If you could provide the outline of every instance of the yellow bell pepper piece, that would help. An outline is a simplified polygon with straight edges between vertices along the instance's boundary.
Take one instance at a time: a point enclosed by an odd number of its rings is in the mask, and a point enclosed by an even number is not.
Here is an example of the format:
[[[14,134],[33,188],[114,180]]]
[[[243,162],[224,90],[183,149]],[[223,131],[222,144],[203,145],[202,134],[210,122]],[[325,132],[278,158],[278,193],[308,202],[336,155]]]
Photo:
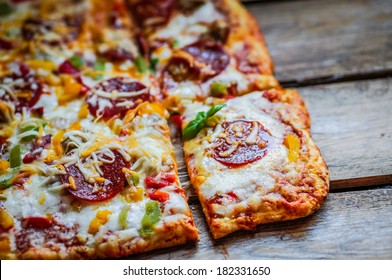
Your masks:
[[[59,104],[62,105],[67,102],[71,101],[75,99],[79,96],[79,94],[82,89],[82,85],[77,82],[72,76],[63,74],[61,77],[63,82],[63,92],[59,91],[60,92],[56,92],[58,99]]]
[[[289,161],[294,162],[296,162],[298,159],[301,146],[300,140],[297,135],[290,134],[288,135],[287,135],[284,141],[284,145],[288,148],[289,151],[288,156]]]
[[[107,210],[99,210],[97,213],[95,218],[91,221],[88,231],[88,233],[93,234],[97,233],[100,227],[108,222],[109,218],[109,217],[112,213],[111,211]]]
[[[0,160],[0,174],[4,174],[10,166],[9,162],[6,160]]]
[[[56,69],[56,65],[52,62],[51,61],[35,60],[29,60],[27,63],[30,68],[37,69],[43,69],[48,71],[52,71]]]
[[[0,226],[3,230],[7,230],[13,227],[14,223],[13,219],[4,208],[0,208]]]

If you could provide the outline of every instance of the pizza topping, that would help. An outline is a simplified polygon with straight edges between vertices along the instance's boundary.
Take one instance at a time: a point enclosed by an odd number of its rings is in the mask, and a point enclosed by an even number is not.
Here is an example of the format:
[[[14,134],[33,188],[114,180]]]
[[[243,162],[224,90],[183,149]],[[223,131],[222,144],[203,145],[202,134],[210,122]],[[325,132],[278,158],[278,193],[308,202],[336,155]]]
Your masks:
[[[224,43],[226,42],[229,35],[230,30],[228,25],[225,20],[216,20],[209,25],[209,29],[207,34],[204,36],[208,39],[211,39],[218,42]]]
[[[143,0],[145,1],[140,1],[135,4],[131,4],[131,11],[136,20],[137,23],[144,27],[155,27],[164,25],[168,22],[175,9],[176,5],[176,0],[162,0],[158,1],[152,0]]]
[[[76,164],[66,165],[65,168],[66,174],[59,176],[63,184],[67,184],[71,187],[66,189],[76,198],[84,201],[93,202],[98,202],[107,200],[112,198],[124,188],[126,179],[124,173],[121,171],[123,167],[129,168],[129,162],[125,161],[122,155],[117,151],[112,151],[110,158],[108,152],[98,157],[94,152],[91,157],[94,162],[89,163],[96,168],[99,174],[94,177],[86,178],[85,174],[88,175],[88,166],[86,166],[86,162],[82,163],[78,161]],[[102,180],[98,178],[104,178]]]
[[[87,99],[89,109],[91,114],[95,116],[100,116],[106,119],[108,119],[116,115],[123,117],[128,110],[135,108],[139,104],[150,99],[150,94],[148,89],[142,83],[126,78],[114,78],[101,82],[91,90]]]
[[[213,82],[210,87],[210,94],[215,97],[221,97],[227,95],[228,90],[229,86],[223,83],[217,82]]]
[[[5,2],[0,2],[0,17],[4,17],[9,15],[13,13],[13,9],[11,5],[9,3]]]
[[[17,137],[23,142],[29,142],[37,138],[41,133],[42,135],[43,127],[47,124],[42,120],[34,118],[30,118],[26,120],[23,120],[19,125],[19,133]]]
[[[0,231],[4,230],[8,230],[12,228],[14,226],[14,222],[13,219],[8,212],[4,208],[0,208]]]
[[[170,194],[166,192],[159,190],[157,190],[151,193],[148,193],[148,197],[153,200],[156,200],[162,203],[166,201],[170,198]]]
[[[198,112],[195,119],[189,122],[187,126],[184,128],[183,133],[183,139],[186,140],[190,140],[194,138],[195,138],[199,131],[203,129],[204,127],[208,126],[210,118],[212,117],[219,111],[224,107],[227,105],[225,104],[219,104],[212,107],[206,112]]]
[[[231,122],[225,122],[217,126],[216,131],[218,128],[223,130],[219,133],[212,145],[212,158],[229,167],[239,167],[246,164],[251,163],[264,157],[267,152],[267,148],[272,144],[272,139],[269,133],[265,130],[261,124],[255,121],[250,121],[239,120]]]
[[[65,60],[59,67],[59,72],[67,74],[72,75],[78,74],[80,71],[80,69],[73,64],[70,60]]]
[[[127,219],[128,213],[130,209],[130,206],[128,205],[124,205],[121,209],[119,216],[119,223],[122,229],[126,229],[127,227]]]
[[[183,118],[182,116],[178,115],[174,115],[170,117],[172,118],[171,119],[174,124],[180,129],[182,128]]]
[[[12,42],[9,41],[5,39],[1,38],[0,39],[0,50],[10,50],[14,47],[13,46]]]
[[[292,134],[288,134],[283,142],[289,151],[288,156],[289,161],[294,162],[295,162],[298,160],[301,146],[300,140],[297,135]]]
[[[22,224],[23,228],[27,228],[44,229],[51,227],[53,221],[52,220],[45,217],[37,216],[30,216],[32,217],[27,217],[23,219]]]
[[[30,153],[28,153],[24,156],[23,161],[24,164],[28,164],[31,163],[41,157],[42,153],[44,148],[48,148],[50,146],[51,142],[51,135],[49,134],[50,135],[46,135],[43,137],[38,139],[34,142],[32,147],[30,151]]]
[[[126,168],[122,168],[122,172],[127,175],[126,176],[127,181],[130,186],[135,186],[135,187],[139,185],[140,181],[140,176],[137,172],[130,170]]]
[[[236,202],[238,198],[236,194],[232,191],[229,192],[223,195],[216,194],[209,200],[209,204],[223,204],[225,200],[231,203],[232,203]]]
[[[168,173],[164,173],[154,176],[147,176],[144,181],[146,185],[147,188],[152,188],[157,189],[165,187],[170,185],[176,181],[176,177],[174,174]]]
[[[31,108],[37,103],[41,96],[44,92],[44,86],[33,74],[27,66],[20,64],[16,72],[13,73],[12,76],[4,77],[0,82],[0,100],[13,103],[15,107],[15,111],[19,114],[22,110],[22,108]]]
[[[205,81],[215,76],[220,74],[229,64],[230,58],[221,45],[212,41],[203,40],[184,47],[183,50],[188,53],[192,55],[196,61],[195,64],[198,64],[197,67],[200,72],[200,78]]]
[[[10,160],[10,167],[13,168],[20,167],[21,163],[21,152],[20,145],[15,145],[10,151],[10,157],[9,162]]]
[[[196,78],[197,76],[197,71],[194,70],[191,63],[188,58],[180,57],[176,57],[176,56],[171,58],[167,66],[165,71],[170,74],[171,77],[177,82],[181,82],[187,80],[192,80]]]
[[[128,60],[132,61],[134,58],[134,56],[128,51],[120,48],[116,48],[114,49],[110,49],[105,51],[101,53],[102,56],[109,61],[116,63],[119,63],[124,62]]]
[[[92,234],[96,234],[99,230],[100,227],[105,224],[109,221],[109,217],[112,213],[111,211],[107,210],[99,210],[97,213],[95,218],[91,221],[88,231],[88,233]]]
[[[141,56],[139,56],[135,58],[135,64],[138,72],[143,74],[147,72],[147,67],[145,59]]]
[[[162,214],[159,204],[159,202],[155,201],[152,202],[147,202],[146,205],[146,211],[142,219],[141,225],[143,226],[139,229],[139,233],[140,233],[142,237],[147,237],[151,236],[154,232],[153,231],[155,225],[161,220]]]

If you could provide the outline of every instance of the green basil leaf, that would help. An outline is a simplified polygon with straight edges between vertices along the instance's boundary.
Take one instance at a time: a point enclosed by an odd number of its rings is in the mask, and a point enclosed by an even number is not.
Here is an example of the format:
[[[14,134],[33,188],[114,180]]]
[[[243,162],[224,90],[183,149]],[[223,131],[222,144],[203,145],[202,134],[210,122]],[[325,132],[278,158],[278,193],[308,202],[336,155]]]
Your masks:
[[[207,112],[207,118],[211,117],[217,113],[219,111],[227,105],[225,104],[220,104],[216,105],[210,108]]]
[[[13,11],[13,8],[9,3],[5,2],[0,2],[0,17],[6,16],[10,15]]]
[[[21,164],[21,152],[20,145],[17,145],[13,147],[10,152],[10,167],[13,168],[19,167]]]
[[[147,67],[145,59],[141,56],[139,56],[135,58],[135,64],[138,72],[143,74],[144,73],[147,71]]]
[[[188,123],[183,132],[183,138],[185,141],[188,140],[193,139],[199,132],[201,130],[208,125],[208,119],[213,116],[220,110],[227,105],[225,104],[219,104],[212,107],[206,112],[198,112],[195,119]]]

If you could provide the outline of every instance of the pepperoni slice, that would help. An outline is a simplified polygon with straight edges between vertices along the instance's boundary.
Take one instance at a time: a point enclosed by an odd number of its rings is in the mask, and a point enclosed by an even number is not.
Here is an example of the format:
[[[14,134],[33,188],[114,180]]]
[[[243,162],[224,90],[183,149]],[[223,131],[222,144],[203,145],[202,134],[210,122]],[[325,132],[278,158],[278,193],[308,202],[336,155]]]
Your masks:
[[[12,91],[12,95],[6,92],[0,98],[1,100],[13,103],[15,106],[15,111],[19,114],[22,110],[22,108],[31,108],[37,103],[41,96],[44,92],[44,86],[25,65],[20,65],[19,73],[15,73],[11,76],[7,76],[0,80],[0,84],[6,85]]]
[[[101,116],[105,119],[108,119],[116,115],[124,116],[127,111],[134,108],[142,102],[150,100],[151,96],[147,87],[141,83],[127,78],[118,77],[107,80],[100,83],[95,87],[89,91],[87,99],[89,109],[91,114],[95,116]]]
[[[184,57],[173,57],[169,62],[166,70],[172,77],[175,81],[179,82],[185,80],[199,79],[205,81],[218,75],[227,67],[230,61],[230,57],[224,50],[221,44],[208,40],[202,40],[184,47],[182,50],[193,56],[195,61],[193,63]]]
[[[255,121],[238,120],[233,122],[225,122],[221,125],[224,130],[223,135],[217,138],[213,144],[212,155],[213,158],[223,164],[231,168],[239,167],[252,162],[259,160],[265,156],[269,147],[273,144],[273,140],[269,133],[265,130],[261,124]]]
[[[165,25],[169,20],[176,8],[176,0],[158,0],[160,1],[152,0],[144,0],[142,1],[131,1],[131,11],[137,22],[141,27],[145,27],[149,26],[154,27]]]
[[[99,166],[103,173],[103,177],[110,183],[104,182],[100,183],[96,182],[94,185],[87,182],[79,168],[74,164],[65,168],[67,174],[60,175],[60,179],[62,183],[69,183],[69,177],[72,176],[75,182],[76,190],[67,187],[67,189],[71,195],[80,200],[91,202],[96,202],[105,201],[112,198],[124,188],[126,178],[121,169],[125,167],[129,169],[130,163],[125,161],[123,157],[116,151],[114,151],[115,157],[113,163],[105,163]]]

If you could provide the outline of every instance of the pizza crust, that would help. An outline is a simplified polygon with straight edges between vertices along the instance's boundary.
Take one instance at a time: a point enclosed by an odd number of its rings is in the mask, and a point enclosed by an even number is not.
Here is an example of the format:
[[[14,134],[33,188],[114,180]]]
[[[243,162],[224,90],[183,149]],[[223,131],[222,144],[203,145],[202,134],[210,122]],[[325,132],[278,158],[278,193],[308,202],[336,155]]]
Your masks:
[[[157,249],[165,248],[192,242],[196,242],[198,239],[198,232],[191,217],[188,219],[166,224],[156,232],[152,238],[148,239],[144,239],[139,237],[135,238],[121,238],[108,241],[102,240],[97,242],[97,247],[79,246],[68,247],[65,253],[55,248],[31,248],[22,254],[14,253],[5,256],[5,259],[84,259],[93,259],[100,258],[104,259],[113,258],[125,257],[131,254],[134,254],[146,252]]]

